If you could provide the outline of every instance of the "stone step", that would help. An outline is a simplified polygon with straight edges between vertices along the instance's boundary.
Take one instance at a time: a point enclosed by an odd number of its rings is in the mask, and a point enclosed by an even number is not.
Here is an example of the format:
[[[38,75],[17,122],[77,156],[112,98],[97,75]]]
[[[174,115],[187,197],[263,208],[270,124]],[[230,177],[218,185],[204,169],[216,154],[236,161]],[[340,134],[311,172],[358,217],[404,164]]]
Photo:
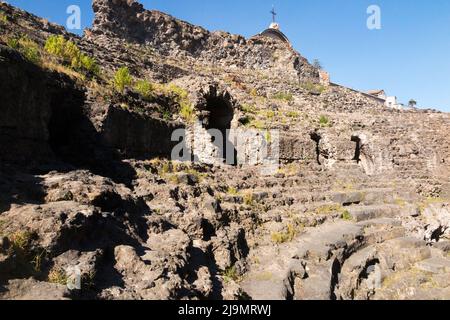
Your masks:
[[[417,206],[411,205],[402,205],[384,204],[382,205],[356,206],[347,208],[353,219],[357,222],[375,219],[380,218],[391,218],[405,216],[413,216],[418,214],[418,210]]]
[[[420,270],[427,272],[438,274],[439,273],[449,273],[449,277],[450,275],[450,259],[442,257],[432,257],[430,258],[419,262],[414,266]]]
[[[344,206],[363,203],[362,204],[370,205],[377,203],[393,203],[395,200],[394,189],[390,188],[381,188],[377,189],[365,189],[360,191],[342,192],[338,192],[329,194],[328,197],[331,201],[338,203]]]
[[[255,248],[252,254],[259,261],[250,265],[250,272],[245,275],[241,285],[245,292],[254,299],[278,300],[292,298],[294,278],[302,278],[308,269],[308,281],[300,283],[303,289],[308,292],[308,296],[324,299],[330,299],[330,281],[331,273],[317,263],[324,261],[328,261],[333,250],[351,250],[362,245],[359,241],[363,239],[362,232],[362,227],[354,223],[340,221],[323,225],[316,228],[310,228],[306,233],[299,236],[290,242],[281,245],[277,248],[273,245]]]
[[[294,300],[329,300],[333,299],[332,284],[333,279],[332,266],[332,262],[331,260],[322,265],[308,265],[308,276],[304,279],[298,279],[294,283]]]

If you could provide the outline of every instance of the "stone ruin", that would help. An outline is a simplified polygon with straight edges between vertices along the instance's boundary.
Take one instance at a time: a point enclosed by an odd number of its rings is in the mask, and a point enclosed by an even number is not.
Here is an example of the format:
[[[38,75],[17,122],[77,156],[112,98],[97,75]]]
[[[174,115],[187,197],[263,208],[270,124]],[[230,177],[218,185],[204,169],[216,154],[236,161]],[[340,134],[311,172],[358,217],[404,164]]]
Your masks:
[[[306,59],[284,42],[260,35],[249,39],[224,32],[211,32],[157,11],[145,10],[141,4],[130,0],[93,0],[95,21],[82,38],[69,33],[62,27],[1,2],[0,12],[7,17],[0,30],[0,197],[0,299],[241,299],[250,297],[254,299],[448,299],[450,295],[450,114],[429,110],[392,110],[367,95],[330,83]],[[61,35],[75,44],[84,53],[94,57],[102,69],[100,77],[83,76],[42,49],[50,35]],[[244,135],[246,131],[279,132],[279,137],[259,137],[279,144],[279,148],[269,145],[268,149],[279,157],[280,167],[269,175],[261,174],[260,143],[236,145],[232,136],[225,136],[224,143],[215,142],[208,129],[221,133],[231,128]],[[150,100],[145,98],[132,85],[119,94],[109,84],[117,69],[126,65],[135,80],[147,80],[157,88]],[[18,48],[8,47],[9,40],[25,34],[35,44],[45,64],[30,63]],[[177,143],[171,140],[174,131],[186,130],[194,161],[171,161],[170,156]],[[179,104],[167,88],[169,84],[186,91],[196,122],[182,118]],[[232,160],[246,158],[254,165],[223,165],[223,151],[232,150]],[[63,284],[74,277],[74,269],[81,278],[81,289],[70,289]]]

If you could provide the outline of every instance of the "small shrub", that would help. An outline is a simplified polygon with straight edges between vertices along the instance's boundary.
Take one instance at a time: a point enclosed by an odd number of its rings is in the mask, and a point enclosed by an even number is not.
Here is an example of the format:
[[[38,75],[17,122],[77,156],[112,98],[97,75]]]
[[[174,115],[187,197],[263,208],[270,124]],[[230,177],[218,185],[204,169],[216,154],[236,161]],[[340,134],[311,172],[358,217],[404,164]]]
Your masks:
[[[298,174],[299,172],[299,168],[297,164],[295,163],[291,163],[281,167],[278,169],[278,173],[283,174],[286,176],[294,176]]]
[[[188,92],[184,89],[174,84],[169,84],[165,89],[166,93],[173,96],[178,102],[188,99]]]
[[[331,126],[330,125],[330,121],[328,117],[324,115],[321,115],[319,119],[319,122],[320,126],[325,127]]]
[[[45,47],[44,47],[47,52],[57,56],[60,57],[66,58],[66,51],[65,49],[66,41],[62,35],[58,36],[51,36],[46,40]]]
[[[12,48],[19,51],[27,60],[35,64],[40,64],[41,60],[40,52],[38,44],[30,39],[26,35],[18,38],[11,38],[7,40],[7,45]]]
[[[49,272],[48,277],[48,282],[56,284],[65,285],[67,284],[68,278],[65,272],[65,271],[60,268],[54,268]]]
[[[165,109],[163,110],[162,111],[162,117],[163,119],[168,121],[172,119],[172,115],[170,111],[166,109]]]
[[[309,93],[318,94],[322,94],[326,89],[326,87],[322,85],[309,81],[307,82],[305,82],[300,85],[301,88],[309,92]]]
[[[256,109],[255,105],[247,104],[242,104],[241,106],[241,110],[245,113],[249,113],[254,114],[256,113]]]
[[[287,92],[277,92],[273,97],[273,99],[286,101],[288,102],[293,101],[294,98],[292,94]]]
[[[254,89],[251,89],[249,93],[252,97],[256,97],[258,96],[258,92],[256,88],[252,88]]]
[[[8,18],[4,13],[0,12],[0,24],[7,24],[8,22]]]
[[[94,75],[98,75],[100,72],[100,68],[97,63],[95,59],[89,56],[82,54],[80,56],[80,63],[78,64],[79,68],[79,69],[83,69],[93,74]]]
[[[298,112],[294,111],[290,111],[286,113],[287,117],[291,118],[296,119],[300,117],[300,114]]]
[[[271,234],[271,238],[274,243],[279,244],[280,244],[292,241],[296,236],[297,235],[297,231],[293,224],[289,224],[287,227],[287,231],[283,232],[276,232]]]
[[[276,115],[276,113],[274,111],[270,110],[264,112],[264,116],[269,120],[272,120]]]
[[[54,35],[48,38],[45,45],[44,49],[49,53],[54,55],[62,59],[75,70],[79,71],[83,71],[95,75],[99,75],[100,69],[95,59],[81,52],[81,51],[76,44],[69,40],[67,40],[61,35],[58,36]]]
[[[189,99],[189,93],[184,89],[178,86],[173,84],[169,84],[164,90],[166,94],[172,97],[176,103],[180,106],[179,112],[181,117],[188,122],[192,122],[195,117],[195,111],[193,106]]]
[[[19,39],[17,38],[8,38],[6,42],[8,46],[9,47],[13,49],[14,49],[18,50],[19,48]]]
[[[149,82],[145,80],[141,80],[137,81],[134,88],[136,92],[137,92],[146,100],[151,100],[153,97],[154,88],[152,84]]]
[[[181,106],[180,113],[181,117],[187,121],[188,122],[193,122],[195,113],[192,104],[188,103],[182,103]]]
[[[245,205],[252,206],[254,203],[253,194],[251,192],[247,192],[249,193],[244,194],[243,199]]]
[[[348,210],[345,210],[342,214],[342,219],[348,221],[354,220],[353,219],[353,217]]]
[[[222,274],[226,283],[227,282],[233,281],[238,282],[240,279],[235,266],[234,266],[227,268]]]
[[[32,263],[35,272],[41,272],[42,263],[43,259],[47,256],[47,252],[44,248],[44,250],[41,250],[40,253],[36,253],[32,259],[31,263]]]
[[[15,251],[20,251],[25,253],[28,252],[32,238],[33,238],[33,233],[32,233],[28,231],[20,231],[22,232],[17,232],[13,234],[10,238],[11,244],[11,248]]]
[[[266,131],[264,137],[265,137],[265,141],[268,143],[271,143],[272,141],[272,136],[270,131]]]
[[[237,188],[233,187],[229,187],[227,191],[228,194],[233,196],[238,195],[238,192]]]
[[[170,163],[169,162],[165,162],[162,167],[160,173],[161,174],[165,174],[172,173],[172,169],[173,169]]]
[[[318,59],[314,59],[313,64],[314,68],[319,69],[317,70],[322,70],[323,68],[321,63]]]
[[[248,122],[247,127],[253,128],[259,130],[267,129],[266,128],[266,126],[264,122],[260,120],[252,119],[251,119],[249,123]]]
[[[40,62],[40,57],[39,50],[35,47],[26,47],[23,53],[26,59],[31,62],[37,64],[41,63]]]
[[[130,74],[129,69],[126,67],[120,67],[116,72],[114,76],[113,82],[113,86],[116,91],[120,93],[123,93],[126,87],[132,84],[132,78]]]
[[[316,214],[321,215],[326,215],[331,214],[337,212],[342,212],[343,209],[341,205],[339,204],[331,204],[329,205],[325,205],[318,207],[315,211]]]

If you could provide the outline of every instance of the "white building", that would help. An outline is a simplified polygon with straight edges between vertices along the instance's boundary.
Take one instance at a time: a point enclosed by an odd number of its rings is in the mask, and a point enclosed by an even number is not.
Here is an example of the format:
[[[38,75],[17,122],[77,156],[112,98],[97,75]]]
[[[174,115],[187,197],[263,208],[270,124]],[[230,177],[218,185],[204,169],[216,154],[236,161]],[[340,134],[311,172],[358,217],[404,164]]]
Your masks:
[[[378,98],[376,99],[384,100],[384,103],[386,107],[394,109],[403,109],[404,105],[398,102],[398,100],[396,96],[387,96],[384,90],[371,90],[366,93],[370,95],[371,96]]]

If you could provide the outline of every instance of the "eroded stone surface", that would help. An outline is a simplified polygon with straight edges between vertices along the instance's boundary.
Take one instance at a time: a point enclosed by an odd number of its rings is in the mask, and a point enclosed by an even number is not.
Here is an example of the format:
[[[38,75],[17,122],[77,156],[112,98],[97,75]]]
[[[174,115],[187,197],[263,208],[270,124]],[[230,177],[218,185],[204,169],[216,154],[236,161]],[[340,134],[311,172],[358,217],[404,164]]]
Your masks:
[[[147,11],[136,1],[94,0],[95,23],[83,38],[68,34],[64,29],[2,3],[0,8],[14,24],[8,23],[0,30],[0,90],[1,96],[0,149],[0,298],[4,299],[61,299],[66,298],[113,299],[449,299],[449,213],[450,115],[429,110],[391,111],[369,97],[337,85],[318,87],[318,72],[301,55],[282,43],[259,37],[249,39],[221,32],[211,32],[156,11]],[[221,115],[231,128],[259,127],[280,130],[281,167],[274,175],[262,176],[258,166],[223,166],[218,160],[208,164],[167,161],[174,143],[169,139],[174,128],[188,128],[191,133],[195,126],[180,115],[180,104],[171,94],[158,92],[149,101],[129,87],[121,95],[107,90],[115,70],[126,65],[135,79],[145,79],[160,85],[175,84],[186,91],[205,147],[212,147],[206,128],[217,123],[218,109],[228,111]],[[21,54],[5,46],[7,38],[24,33],[41,46],[54,33],[68,37],[101,65],[103,75],[97,79],[77,77],[62,67],[54,71],[29,63]],[[80,273],[81,289],[69,291],[62,283]],[[214,156],[217,151],[211,148],[203,155]],[[247,153],[255,153],[259,147],[252,146]],[[320,122],[320,114],[329,122]]]

